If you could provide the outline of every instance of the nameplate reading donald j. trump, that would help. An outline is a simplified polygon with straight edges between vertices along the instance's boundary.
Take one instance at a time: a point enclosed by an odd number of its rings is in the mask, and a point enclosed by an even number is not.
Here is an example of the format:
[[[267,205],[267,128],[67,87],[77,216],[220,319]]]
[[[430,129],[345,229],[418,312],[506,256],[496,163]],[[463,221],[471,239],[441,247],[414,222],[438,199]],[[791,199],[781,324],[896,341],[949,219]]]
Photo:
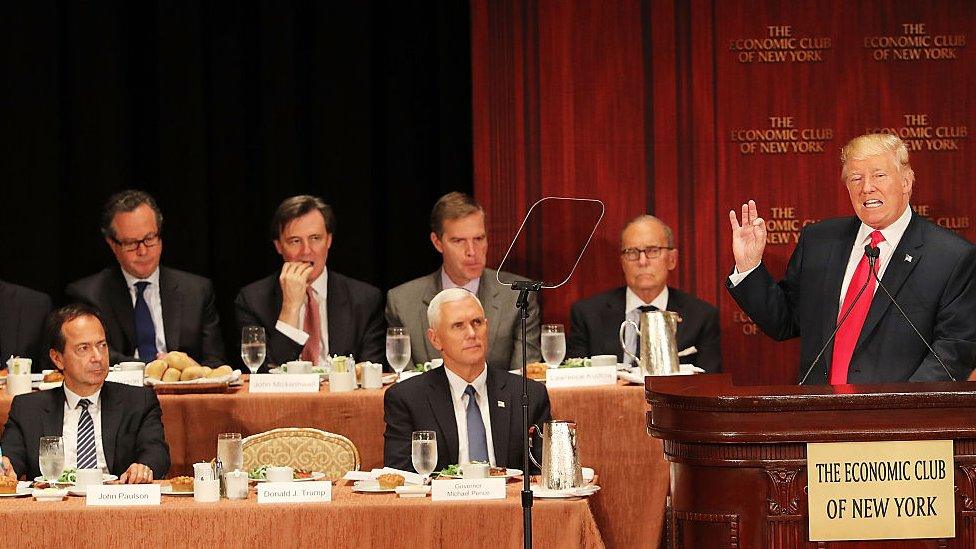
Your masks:
[[[270,503],[305,503],[330,502],[332,498],[332,481],[312,481],[308,482],[269,482],[257,484],[257,503],[261,504]]]
[[[502,499],[506,498],[506,479],[502,477],[490,477],[478,479],[449,479],[432,481],[431,501],[471,500]]]
[[[807,443],[808,504],[810,541],[877,540],[896,539],[952,538],[955,534],[953,442],[949,440],[913,441]]]
[[[546,384],[548,388],[559,387],[571,387],[590,386],[615,385],[617,381],[616,366],[595,366],[591,367],[567,368],[551,368],[546,371]]]
[[[159,484],[133,484],[131,485],[89,485],[86,490],[86,506],[133,506],[160,505],[161,495]]]
[[[249,392],[256,393],[315,393],[319,391],[320,377],[316,372],[311,374],[251,374],[249,380]]]

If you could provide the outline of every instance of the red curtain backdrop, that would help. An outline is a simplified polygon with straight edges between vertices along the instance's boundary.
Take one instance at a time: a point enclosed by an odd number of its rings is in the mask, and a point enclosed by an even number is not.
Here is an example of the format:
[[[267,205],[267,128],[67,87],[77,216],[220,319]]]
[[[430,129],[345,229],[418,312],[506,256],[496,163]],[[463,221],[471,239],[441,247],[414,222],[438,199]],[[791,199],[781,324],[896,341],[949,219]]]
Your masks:
[[[733,264],[727,212],[752,197],[771,226],[765,260],[774,274],[781,276],[802,225],[823,218],[851,215],[851,203],[839,179],[839,150],[849,138],[872,130],[896,133],[908,142],[917,179],[911,205],[922,215],[973,240],[973,153],[976,14],[970,2],[861,1],[851,2],[566,0],[556,1],[471,0],[475,194],[489,212],[489,264],[498,264],[529,205],[546,195],[598,198],[606,203],[606,217],[571,283],[543,295],[543,321],[568,324],[569,306],[576,300],[623,283],[619,262],[619,233],[627,220],[646,212],[660,217],[675,230],[680,263],[669,283],[720,307],[725,368],[740,383],[793,383],[798,367],[797,342],[778,343],[762,335],[727,295],[722,285]]]

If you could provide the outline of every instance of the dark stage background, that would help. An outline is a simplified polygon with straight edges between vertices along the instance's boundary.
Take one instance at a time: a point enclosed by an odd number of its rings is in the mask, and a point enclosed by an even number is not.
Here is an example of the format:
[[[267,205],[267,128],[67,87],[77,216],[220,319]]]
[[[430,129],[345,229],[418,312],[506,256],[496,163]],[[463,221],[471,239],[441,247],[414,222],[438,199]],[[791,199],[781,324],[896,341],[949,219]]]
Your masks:
[[[436,268],[439,257],[428,242],[430,205],[445,191],[472,189],[471,97],[469,8],[465,2],[197,2],[29,2],[6,4],[0,23],[0,151],[0,278],[48,292],[58,302],[66,284],[115,262],[97,229],[100,207],[110,193],[133,186],[156,195],[165,216],[163,263],[213,278],[230,358],[237,355],[232,303],[239,287],[266,275],[281,264],[270,242],[268,219],[281,198],[300,193],[319,194],[337,210],[338,228],[329,259],[329,267],[385,289]]]

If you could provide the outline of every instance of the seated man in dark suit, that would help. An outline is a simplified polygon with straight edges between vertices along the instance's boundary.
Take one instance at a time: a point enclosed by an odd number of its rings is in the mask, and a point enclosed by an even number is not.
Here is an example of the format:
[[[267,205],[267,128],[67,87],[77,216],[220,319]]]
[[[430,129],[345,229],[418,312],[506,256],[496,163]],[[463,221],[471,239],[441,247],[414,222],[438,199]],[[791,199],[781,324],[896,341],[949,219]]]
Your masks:
[[[428,308],[429,329],[427,335],[444,360],[443,366],[398,383],[387,391],[384,398],[385,430],[384,465],[403,470],[412,470],[411,433],[417,430],[436,431],[438,458],[436,469],[470,461],[485,461],[497,467],[522,467],[523,447],[521,407],[522,382],[519,376],[487,366],[489,323],[476,296],[461,287],[440,291],[432,300]],[[543,384],[528,380],[529,422],[540,426],[551,418],[548,394]],[[536,458],[541,460],[541,447],[537,444],[534,450]]]
[[[42,436],[62,436],[65,455],[65,468],[100,468],[104,472],[115,474],[125,483],[147,483],[166,474],[170,465],[169,449],[165,439],[158,399],[152,390],[104,381],[108,372],[108,345],[98,312],[88,305],[76,304],[57,309],[47,319],[46,330],[51,341],[50,358],[64,376],[63,387],[16,396],[13,400],[0,444],[3,450],[3,467],[5,476],[33,478],[39,475],[39,441]]]
[[[267,364],[280,364],[300,358],[320,365],[329,355],[353,355],[357,361],[383,362],[385,355],[385,322],[383,318],[383,296],[378,288],[325,268],[335,228],[335,217],[331,208],[318,197],[302,195],[286,199],[279,205],[272,219],[271,229],[274,246],[285,262],[281,269],[241,289],[234,302],[238,327],[261,326],[265,328]]]
[[[32,370],[39,372],[43,369],[47,361],[41,354],[41,349],[44,320],[51,308],[51,300],[46,294],[0,280],[0,364],[11,356],[32,358]]]
[[[209,279],[161,265],[163,216],[153,197],[143,191],[125,190],[110,197],[103,210],[101,230],[119,265],[106,268],[98,273],[74,282],[67,287],[66,294],[70,300],[85,302],[98,308],[101,312],[110,347],[112,364],[129,360],[138,360],[147,363],[161,357],[168,351],[183,351],[202,364],[215,367],[224,364],[224,351],[212,283]]]
[[[721,372],[721,356],[718,312],[715,307],[690,295],[667,285],[669,273],[678,265],[672,230],[656,217],[644,215],[634,219],[625,226],[621,238],[621,263],[626,285],[574,303],[571,308],[571,330],[567,342],[567,357],[586,357],[603,354],[616,354],[619,361],[629,363],[633,359],[623,355],[619,340],[619,326],[625,319],[638,322],[641,306],[677,312],[682,318],[677,328],[676,340],[681,364],[692,364],[710,373]],[[638,337],[633,328],[627,328],[625,341],[629,351],[636,355]]]

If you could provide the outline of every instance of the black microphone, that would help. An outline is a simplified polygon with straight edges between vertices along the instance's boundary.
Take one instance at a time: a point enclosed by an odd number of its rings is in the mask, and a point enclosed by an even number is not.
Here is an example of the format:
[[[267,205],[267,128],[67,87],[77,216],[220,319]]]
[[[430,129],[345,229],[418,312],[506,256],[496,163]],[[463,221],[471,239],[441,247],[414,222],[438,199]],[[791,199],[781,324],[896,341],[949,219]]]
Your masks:
[[[871,273],[879,285],[901,314],[909,324],[918,337],[937,360],[949,377],[951,381],[957,381],[941,358],[922,335],[914,324],[893,296],[883,284],[875,269],[875,262],[880,254],[880,249],[869,244],[865,246],[865,253],[868,257],[869,262],[869,266]]]
[[[840,327],[852,311],[855,305],[864,292],[871,278],[867,278],[859,290],[850,306],[837,323],[835,328],[813,361],[798,385],[803,385],[812,371],[819,361],[826,349],[834,339]],[[873,261],[872,257],[866,249],[870,246],[866,246],[865,254],[868,256],[869,266],[873,266]]]

